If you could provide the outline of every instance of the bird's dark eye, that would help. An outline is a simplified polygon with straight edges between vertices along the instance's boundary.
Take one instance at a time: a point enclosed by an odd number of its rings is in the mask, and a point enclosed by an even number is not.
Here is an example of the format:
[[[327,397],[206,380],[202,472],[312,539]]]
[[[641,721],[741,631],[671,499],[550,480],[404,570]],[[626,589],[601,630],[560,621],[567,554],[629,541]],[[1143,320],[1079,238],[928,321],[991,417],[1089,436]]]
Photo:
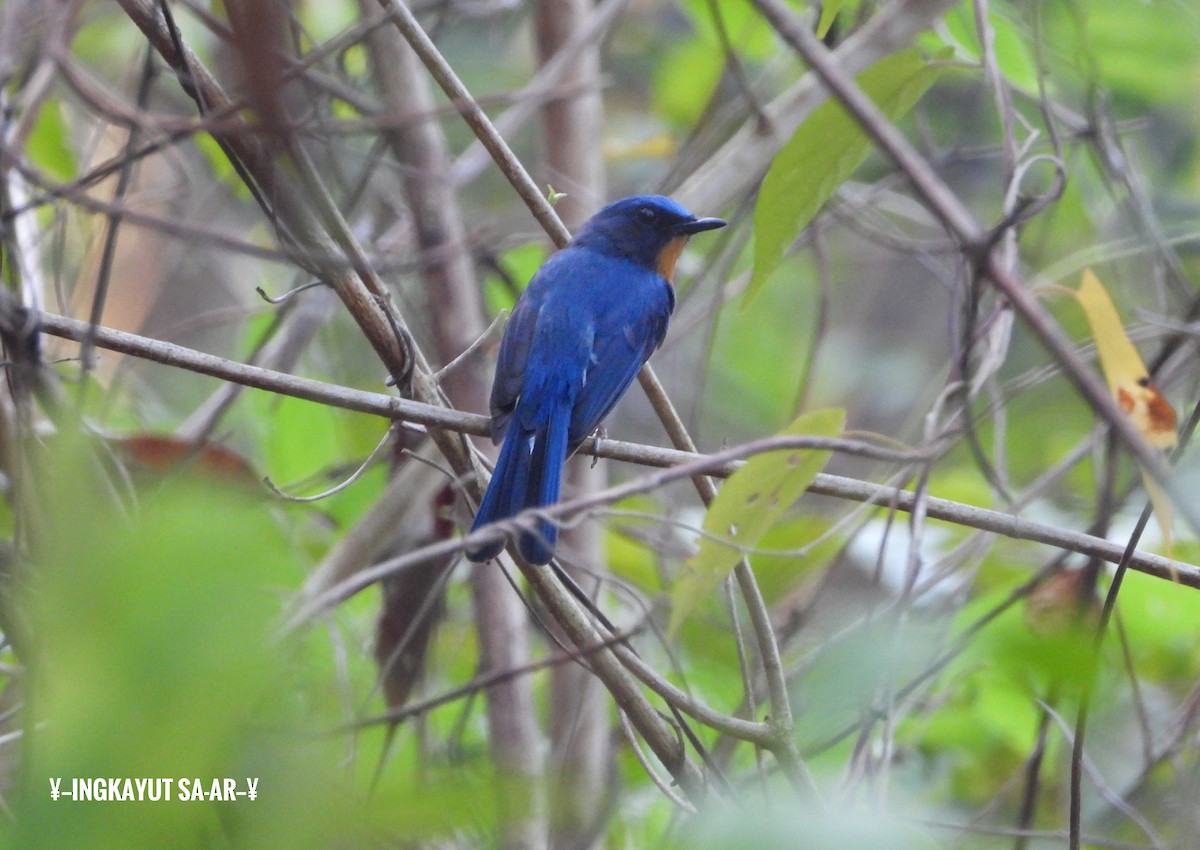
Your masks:
[[[647,206],[643,206],[638,209],[638,216],[644,223],[652,224],[658,221],[658,212],[653,207]]]

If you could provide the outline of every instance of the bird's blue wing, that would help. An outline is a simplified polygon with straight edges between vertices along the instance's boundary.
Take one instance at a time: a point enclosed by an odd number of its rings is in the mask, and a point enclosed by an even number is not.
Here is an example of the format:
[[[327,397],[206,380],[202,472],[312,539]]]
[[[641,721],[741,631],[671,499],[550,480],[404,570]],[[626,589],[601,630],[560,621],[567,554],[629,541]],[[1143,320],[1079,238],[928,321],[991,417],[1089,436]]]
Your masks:
[[[596,429],[628,388],[641,368],[664,339],[670,311],[670,303],[664,282],[662,291],[641,292],[639,296],[660,302],[635,311],[618,311],[613,321],[598,329],[593,344],[591,363],[586,373],[586,380],[575,401],[568,440],[572,448]]]
[[[516,305],[509,319],[501,342],[490,400],[490,410],[492,417],[492,438],[495,443],[501,442],[524,386],[525,373],[538,316],[542,306],[541,287],[533,288],[540,276],[536,276]]]

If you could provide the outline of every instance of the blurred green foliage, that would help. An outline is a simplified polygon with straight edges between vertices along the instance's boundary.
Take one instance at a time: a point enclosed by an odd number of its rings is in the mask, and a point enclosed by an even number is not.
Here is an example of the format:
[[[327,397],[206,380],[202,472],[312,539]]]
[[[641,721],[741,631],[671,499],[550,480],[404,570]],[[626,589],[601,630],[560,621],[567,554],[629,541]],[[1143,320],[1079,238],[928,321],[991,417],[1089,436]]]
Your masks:
[[[329,741],[299,740],[284,731],[301,720],[289,686],[291,661],[285,645],[274,636],[283,592],[301,576],[300,565],[269,505],[242,487],[167,476],[123,502],[114,501],[95,445],[64,435],[56,439],[43,459],[39,569],[28,578],[23,607],[38,643],[28,691],[27,757],[16,825],[6,822],[7,846],[25,848],[195,846],[268,846],[262,839],[288,835],[290,847],[317,847],[354,824],[349,810],[334,806],[330,818],[311,815],[339,793],[335,749]],[[207,790],[213,779],[234,778],[244,790],[248,776],[258,779],[260,797],[254,801],[91,804],[51,799],[49,781],[112,777],[199,778]]]
[[[34,125],[28,144],[28,151],[35,164],[60,181],[70,180],[78,170],[74,153],[68,143],[69,135],[59,103],[54,99],[43,106]]]

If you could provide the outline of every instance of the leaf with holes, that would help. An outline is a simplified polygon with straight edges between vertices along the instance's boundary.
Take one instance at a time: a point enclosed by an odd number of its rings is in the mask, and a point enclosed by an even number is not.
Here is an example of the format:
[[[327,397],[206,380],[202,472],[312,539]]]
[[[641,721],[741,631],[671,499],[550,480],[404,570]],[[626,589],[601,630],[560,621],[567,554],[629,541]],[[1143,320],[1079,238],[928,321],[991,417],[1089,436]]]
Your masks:
[[[742,557],[745,550],[756,546],[761,538],[783,515],[809,486],[831,456],[829,451],[789,449],[755,455],[727,480],[710,506],[705,518],[698,552],[686,562],[672,592],[672,613],[669,631],[673,634],[703,599],[722,582]],[[804,414],[797,418],[780,436],[838,437],[843,431],[845,414],[843,409],[828,409]]]

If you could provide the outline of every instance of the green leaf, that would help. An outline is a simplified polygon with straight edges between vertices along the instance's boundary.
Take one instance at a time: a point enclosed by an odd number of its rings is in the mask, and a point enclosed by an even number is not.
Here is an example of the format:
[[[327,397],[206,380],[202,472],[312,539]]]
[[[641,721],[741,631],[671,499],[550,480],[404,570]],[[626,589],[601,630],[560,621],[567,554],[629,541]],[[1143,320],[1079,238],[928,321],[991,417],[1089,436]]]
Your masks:
[[[276,399],[265,399],[263,403],[270,405],[269,430],[266,435],[266,473],[278,485],[287,489],[292,483],[309,476],[321,473],[330,467],[351,460],[352,454],[344,451],[342,413],[329,407],[290,397],[280,397]]]
[[[691,20],[697,34],[710,45],[710,49],[719,46],[720,42],[713,13],[715,6],[730,41],[744,61],[765,62],[773,55],[777,42],[774,32],[752,3],[740,0],[703,0],[686,0],[679,7]]]
[[[1187,18],[1169,13],[1166,5],[1145,7],[1123,4],[1090,3],[1083,9],[1084,17],[1078,18],[1064,7],[1046,15],[1046,38],[1053,58],[1060,57],[1076,64],[1084,54],[1094,61],[1099,84],[1112,92],[1116,99],[1130,101],[1142,106],[1161,110],[1173,105],[1190,110],[1195,101],[1195,82],[1200,71],[1200,55],[1196,50],[1196,27],[1193,13]]]
[[[1120,611],[1130,636],[1130,652],[1136,667],[1147,682],[1170,682],[1173,678],[1190,676],[1195,668],[1197,657],[1196,644],[1188,639],[1194,632],[1194,625],[1200,618],[1200,594],[1178,592],[1180,588],[1132,571],[1126,576],[1120,595]],[[1175,556],[1189,563],[1197,563],[1198,549],[1195,541],[1182,540],[1175,547]]]
[[[194,136],[194,143],[198,151],[208,163],[214,178],[229,187],[237,197],[244,199],[250,199],[250,193],[244,182],[237,173],[225,152],[213,137],[205,133],[199,133]]]
[[[823,39],[827,35],[843,5],[842,0],[826,0],[821,6],[820,16],[816,30],[816,37]]]
[[[685,565],[672,593],[672,613],[669,631],[673,634],[700,602],[721,583],[742,557],[743,549],[754,547],[808,487],[829,459],[830,452],[789,449],[756,455],[727,480],[710,506],[703,524],[705,536],[701,538],[698,551]],[[780,436],[798,435],[833,437],[840,435],[844,426],[844,410],[828,409],[802,414]]]
[[[509,280],[520,289],[524,288],[548,256],[545,246],[539,242],[530,242],[512,247],[501,256],[500,265],[508,276],[508,281],[502,280],[496,275],[489,275],[485,282],[484,295],[490,313],[497,314],[503,309],[510,309],[514,306],[516,298],[509,284]]]
[[[782,601],[804,583],[812,581],[815,575],[829,564],[846,543],[844,533],[830,533],[834,520],[830,515],[820,513],[788,517],[775,524],[759,541],[759,548],[778,551],[786,554],[763,554],[755,557],[754,569],[761,593],[769,605]],[[794,550],[806,549],[804,557],[796,557]]]
[[[725,45],[719,34],[719,27],[723,27],[730,46],[742,64],[752,66],[768,61],[776,49],[776,40],[773,32],[751,4],[738,0],[687,0],[678,7],[689,19],[694,29],[691,36],[666,48],[656,48],[659,58],[654,77],[654,98],[657,112],[676,127],[691,131],[712,99],[726,67]]]
[[[14,793],[22,814],[0,830],[0,846],[37,850],[66,847],[267,847],[265,842],[242,840],[252,828],[226,804],[211,801],[69,805],[51,802],[46,777],[106,777],[172,777],[178,795],[180,779],[235,777],[261,777],[264,793],[252,813],[261,827],[285,826],[283,800],[304,810],[318,807],[317,792],[328,802],[335,760],[318,762],[287,743],[300,741],[276,731],[293,725],[287,653],[274,636],[282,602],[280,594],[304,569],[269,503],[236,487],[171,475],[148,485],[138,498],[119,508],[93,445],[75,434],[58,435],[39,463],[39,483],[45,486],[44,530],[48,536],[17,606],[36,646],[27,707],[29,729],[37,731],[37,745],[28,749],[25,792]],[[329,846],[313,818],[307,836],[289,831],[285,847]],[[219,820],[228,827],[228,844],[211,841],[211,828]]]
[[[871,148],[870,139],[838,101],[832,98],[812,113],[775,158],[765,177],[755,209],[755,250],[753,274],[743,301],[743,308],[752,303],[792,242],[809,223],[823,204],[865,159]],[[858,84],[891,121],[895,121],[908,112],[939,75],[940,69],[926,62],[916,50],[909,49],[881,60],[858,77]]]
[[[717,48],[706,39],[695,37],[666,49],[654,81],[654,98],[658,113],[678,127],[693,127],[711,98],[721,76],[722,64],[717,58]]]
[[[1031,41],[1027,34],[1023,34],[1014,23],[999,10],[993,7],[989,13],[989,19],[994,35],[993,48],[997,65],[1007,84],[1028,92],[1037,92],[1037,67],[1029,47]],[[975,17],[973,11],[965,5],[960,5],[946,14],[943,20],[950,45],[965,61],[978,62],[981,54]]]
[[[43,104],[34,123],[27,147],[30,157],[34,163],[58,180],[66,181],[72,179],[77,172],[76,158],[68,143],[70,136],[57,98],[52,98]]]

